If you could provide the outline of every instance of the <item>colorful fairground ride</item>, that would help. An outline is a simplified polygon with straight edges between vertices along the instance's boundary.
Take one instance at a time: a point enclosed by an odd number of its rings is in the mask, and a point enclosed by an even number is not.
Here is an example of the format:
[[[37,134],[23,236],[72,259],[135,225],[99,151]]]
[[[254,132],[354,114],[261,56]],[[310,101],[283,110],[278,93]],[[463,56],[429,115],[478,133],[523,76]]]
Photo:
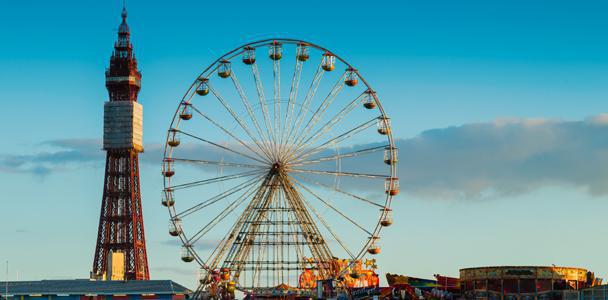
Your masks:
[[[397,151],[392,135],[391,122],[376,93],[356,68],[328,49],[305,41],[290,39],[269,39],[246,44],[222,55],[196,78],[179,103],[168,130],[162,169],[164,184],[162,203],[170,213],[169,232],[183,243],[181,257],[184,262],[196,262],[200,268],[200,284],[193,297],[212,299],[231,299],[241,295],[252,298],[312,298],[327,290],[335,291],[378,286],[375,261],[365,256],[381,254],[380,231],[393,223],[391,201],[399,192],[397,173]]]
[[[336,280],[337,282],[337,287],[340,287],[344,289],[363,288],[372,287],[378,287],[380,279],[376,272],[377,266],[375,259],[369,259],[353,261],[349,259],[335,259],[333,263],[336,264],[336,270],[347,270],[344,274],[338,276]],[[315,269],[311,268],[307,268],[299,275],[299,287],[310,290],[316,289],[321,282],[325,279],[319,275]]]

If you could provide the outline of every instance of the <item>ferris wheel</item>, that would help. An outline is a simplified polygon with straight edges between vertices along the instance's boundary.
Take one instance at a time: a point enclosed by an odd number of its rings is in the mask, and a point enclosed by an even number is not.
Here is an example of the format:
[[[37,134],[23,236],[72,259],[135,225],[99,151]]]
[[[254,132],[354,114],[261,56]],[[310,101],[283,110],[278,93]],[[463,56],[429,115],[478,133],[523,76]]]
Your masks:
[[[246,44],[222,55],[199,75],[180,101],[167,134],[162,171],[164,182],[161,203],[169,209],[169,234],[182,240],[182,261],[198,263],[201,271],[199,291],[215,295],[240,290],[248,294],[280,288],[299,292],[312,289],[318,280],[357,277],[355,265],[367,255],[380,254],[380,229],[392,224],[391,199],[400,192],[396,169],[397,153],[389,119],[376,93],[353,66],[329,50],[311,43],[292,39],[269,39]]]

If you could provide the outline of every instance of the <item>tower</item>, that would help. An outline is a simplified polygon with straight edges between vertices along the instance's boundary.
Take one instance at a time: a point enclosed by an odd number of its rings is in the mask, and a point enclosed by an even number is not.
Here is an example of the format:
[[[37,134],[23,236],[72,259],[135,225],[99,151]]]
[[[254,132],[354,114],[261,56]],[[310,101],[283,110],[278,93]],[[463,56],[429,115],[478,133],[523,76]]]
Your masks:
[[[98,278],[133,280],[149,280],[149,276],[140,191],[138,154],[143,151],[142,134],[143,106],[136,102],[141,84],[141,74],[137,68],[137,63],[130,41],[130,31],[126,21],[127,15],[126,8],[122,9],[122,22],[119,27],[118,35],[106,74],[106,85],[110,98],[104,105],[104,122],[103,149],[107,152],[106,159],[102,203],[92,276]],[[113,274],[112,269],[124,270],[124,274]]]

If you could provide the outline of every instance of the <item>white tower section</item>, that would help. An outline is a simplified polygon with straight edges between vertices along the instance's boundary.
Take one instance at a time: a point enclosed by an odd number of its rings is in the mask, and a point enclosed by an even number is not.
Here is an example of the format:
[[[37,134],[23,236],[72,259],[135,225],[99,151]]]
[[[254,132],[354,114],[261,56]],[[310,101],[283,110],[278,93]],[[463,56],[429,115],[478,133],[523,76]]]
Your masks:
[[[133,148],[138,152],[143,152],[143,106],[137,102],[129,101],[109,101],[104,104],[104,123],[103,150],[118,149],[126,149]]]

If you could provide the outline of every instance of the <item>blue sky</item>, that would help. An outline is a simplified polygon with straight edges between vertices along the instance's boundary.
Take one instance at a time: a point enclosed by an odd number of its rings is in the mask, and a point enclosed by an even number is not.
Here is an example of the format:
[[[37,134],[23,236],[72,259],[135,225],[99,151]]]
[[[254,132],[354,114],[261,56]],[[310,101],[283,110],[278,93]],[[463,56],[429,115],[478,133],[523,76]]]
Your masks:
[[[374,5],[320,1],[300,3],[181,1],[177,3],[132,0],[127,3],[133,44],[143,75],[140,101],[144,106],[144,141],[152,148],[161,143],[178,100],[199,72],[222,53],[248,41],[275,36],[292,37],[313,41],[336,52],[358,68],[377,90],[390,115],[399,115],[393,122],[395,136],[401,140],[403,168],[410,171],[403,194],[395,201],[397,223],[386,232],[384,255],[378,259],[383,271],[428,277],[437,272],[455,276],[460,267],[509,264],[552,264],[588,267],[601,276],[608,277],[606,223],[608,166],[607,118],[608,78],[608,3],[602,1],[397,1]],[[104,74],[120,20],[121,1],[3,1],[0,5],[0,35],[4,46],[0,48],[0,119],[4,140],[0,155],[0,179],[3,189],[0,259],[11,261],[11,278],[30,279],[87,277],[92,261],[100,205],[104,154],[96,142],[102,135],[103,103],[107,97],[104,84]],[[170,243],[166,233],[167,213],[157,204],[161,188],[160,161],[151,150],[141,168],[145,221],[152,277],[171,278],[192,286],[195,269],[178,261],[178,246]]]

